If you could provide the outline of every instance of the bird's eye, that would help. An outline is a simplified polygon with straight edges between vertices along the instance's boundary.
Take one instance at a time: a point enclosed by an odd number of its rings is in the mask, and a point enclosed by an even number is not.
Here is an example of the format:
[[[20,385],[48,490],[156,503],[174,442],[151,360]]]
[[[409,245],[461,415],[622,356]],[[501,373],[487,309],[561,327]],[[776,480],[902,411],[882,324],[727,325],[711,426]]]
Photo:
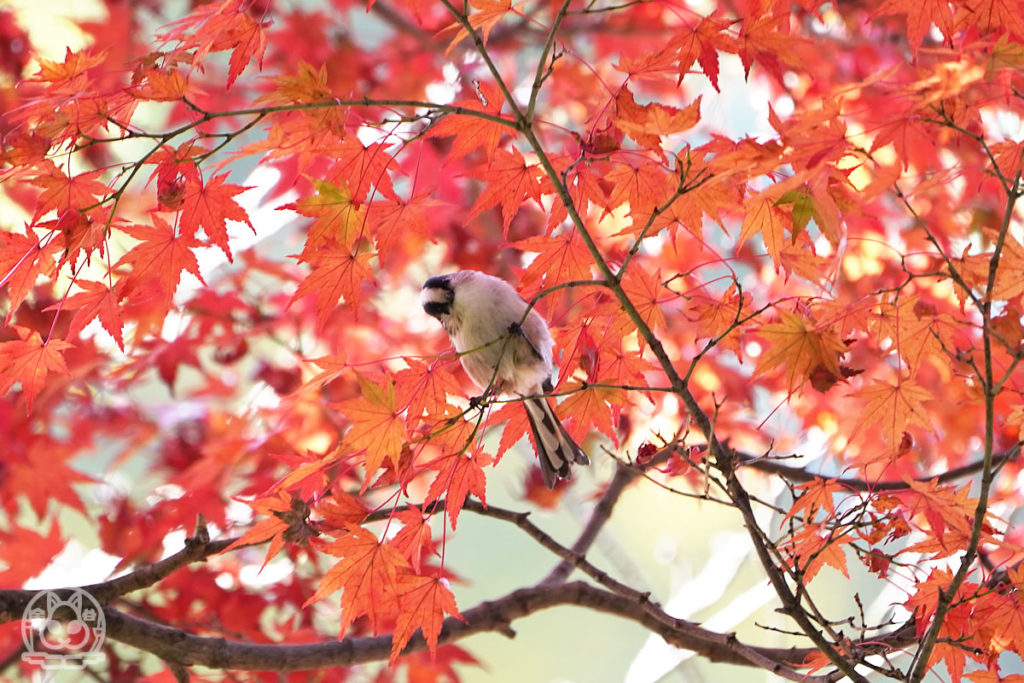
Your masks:
[[[450,314],[451,304],[443,301],[428,301],[423,303],[423,307],[426,313],[436,318],[440,318],[441,316]]]

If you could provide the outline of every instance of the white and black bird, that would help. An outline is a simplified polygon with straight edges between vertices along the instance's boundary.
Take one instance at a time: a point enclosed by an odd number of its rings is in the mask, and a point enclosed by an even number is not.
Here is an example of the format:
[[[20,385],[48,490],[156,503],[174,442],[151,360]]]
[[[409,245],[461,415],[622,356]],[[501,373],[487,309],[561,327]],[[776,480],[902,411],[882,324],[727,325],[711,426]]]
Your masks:
[[[481,391],[520,396],[531,426],[545,484],[551,488],[558,478],[569,478],[571,462],[587,466],[589,459],[565,429],[555,414],[549,399],[540,395],[551,390],[553,341],[545,320],[535,309],[531,309],[513,287],[501,279],[474,270],[465,270],[430,278],[423,284],[420,301],[426,313],[438,319],[450,337],[466,372]]]

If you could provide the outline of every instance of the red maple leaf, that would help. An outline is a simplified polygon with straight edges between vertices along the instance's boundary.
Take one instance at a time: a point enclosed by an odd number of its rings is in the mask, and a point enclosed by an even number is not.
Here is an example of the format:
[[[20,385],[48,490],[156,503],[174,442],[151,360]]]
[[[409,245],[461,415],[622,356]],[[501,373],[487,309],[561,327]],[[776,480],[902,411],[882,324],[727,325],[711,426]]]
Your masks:
[[[8,286],[7,323],[40,277],[51,277],[55,269],[54,256],[60,249],[58,240],[47,240],[41,241],[28,231],[25,235],[0,230],[0,287]]]
[[[90,280],[78,280],[75,284],[83,290],[71,295],[62,303],[50,306],[47,310],[57,310],[61,309],[74,310],[75,314],[68,328],[69,338],[78,335],[81,330],[94,319],[98,319],[105,330],[113,337],[120,348],[124,351],[122,311],[118,304],[119,300],[118,292],[120,281],[112,288],[103,283]]]
[[[421,238],[427,237],[431,234],[430,225],[430,212],[437,207],[442,206],[441,202],[428,198],[428,194],[418,194],[407,202],[399,201],[390,201],[376,202],[368,206],[368,221],[375,240],[378,255],[382,260],[412,250],[399,248],[406,245],[423,243]]]
[[[488,425],[504,424],[495,457],[496,462],[526,434],[531,433],[526,410],[519,403],[508,403],[490,414],[487,421]]]
[[[397,400],[397,406],[407,406],[408,419],[414,423],[418,418],[424,417],[428,420],[438,421],[446,417],[450,406],[447,400],[447,395],[459,395],[461,386],[454,376],[441,365],[429,365],[413,358],[404,358],[409,368],[396,372],[395,377]]]
[[[469,15],[469,23],[472,28],[480,30],[485,44],[492,29],[512,8],[511,0],[470,0],[469,4],[477,10]],[[445,28],[442,33],[455,30],[455,35],[445,51],[445,56],[462,40],[469,35],[468,31],[460,24],[456,23]]]
[[[508,126],[483,117],[466,114],[449,114],[428,130],[428,137],[437,137],[454,136],[448,157],[453,160],[467,155],[480,147],[487,158],[491,158],[496,151],[503,135],[508,132]],[[453,105],[494,116],[499,116],[503,101],[501,93],[496,84],[490,83],[481,83],[476,97],[456,101]]]
[[[451,455],[447,455],[429,463],[429,468],[438,470],[438,474],[431,484],[424,501],[426,503],[445,497],[446,512],[451,520],[452,529],[455,529],[458,517],[467,496],[471,493],[477,496],[482,502],[486,503],[486,477],[482,468],[492,462],[492,456],[480,452],[471,456],[459,452]]]
[[[719,67],[718,50],[735,51],[735,40],[726,33],[731,23],[719,18],[717,12],[711,16],[703,17],[694,30],[682,32],[669,44],[669,48],[679,48],[678,68],[680,81],[684,78],[696,60],[715,89],[719,92]]]
[[[73,346],[63,340],[51,339],[44,342],[39,333],[28,328],[15,325],[13,328],[21,339],[0,343],[0,395],[6,394],[14,384],[20,382],[22,391],[25,398],[27,411],[31,412],[33,402],[46,383],[47,376],[52,372],[57,372],[66,376],[70,376],[62,354],[64,350]]]
[[[902,14],[906,16],[908,44],[916,56],[923,40],[933,24],[949,39],[953,33],[953,13],[949,3],[939,0],[886,0],[875,10],[875,14],[880,16],[896,14]]]
[[[12,511],[19,497],[24,499],[40,519],[45,518],[50,501],[55,501],[85,514],[85,507],[74,486],[95,481],[91,478],[66,465],[66,461],[78,454],[75,448],[39,436],[32,440],[23,453],[9,454],[5,462],[5,479],[3,483],[4,494],[2,503],[8,512]]]
[[[60,528],[56,521],[51,520],[49,532],[45,536],[32,529],[15,525],[11,531],[0,530],[0,586],[11,587],[20,587],[28,580],[40,574],[64,547],[66,543],[61,537]]]
[[[525,199],[532,198],[539,203],[541,199],[539,166],[535,164],[527,165],[519,151],[513,148],[511,152],[497,150],[486,168],[478,174],[484,184],[484,188],[469,211],[470,218],[478,215],[487,209],[500,204],[506,237],[510,223]]]
[[[172,301],[183,271],[189,272],[205,284],[199,271],[198,262],[192,249],[201,245],[194,237],[177,235],[173,227],[157,215],[153,215],[153,226],[137,225],[123,227],[124,232],[140,241],[115,264],[115,270],[122,266],[131,266],[125,278],[124,296],[129,296],[138,289],[154,286],[165,307],[169,307]]]
[[[188,179],[182,203],[180,223],[182,237],[195,237],[201,227],[212,242],[221,248],[231,262],[232,256],[228,241],[226,221],[230,220],[244,223],[254,230],[246,211],[232,198],[250,188],[226,183],[227,173],[215,177],[205,184],[197,177]]]

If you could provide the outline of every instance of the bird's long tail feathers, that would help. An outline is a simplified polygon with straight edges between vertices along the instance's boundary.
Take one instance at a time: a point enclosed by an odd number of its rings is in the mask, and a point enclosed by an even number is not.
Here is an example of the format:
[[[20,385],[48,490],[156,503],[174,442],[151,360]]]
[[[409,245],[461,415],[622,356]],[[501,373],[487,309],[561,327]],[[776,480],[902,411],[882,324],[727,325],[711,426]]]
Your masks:
[[[567,432],[555,414],[549,401],[544,398],[530,398],[523,401],[532,430],[544,481],[549,488],[553,487],[558,478],[570,478],[570,463],[589,465],[589,459],[580,447]]]

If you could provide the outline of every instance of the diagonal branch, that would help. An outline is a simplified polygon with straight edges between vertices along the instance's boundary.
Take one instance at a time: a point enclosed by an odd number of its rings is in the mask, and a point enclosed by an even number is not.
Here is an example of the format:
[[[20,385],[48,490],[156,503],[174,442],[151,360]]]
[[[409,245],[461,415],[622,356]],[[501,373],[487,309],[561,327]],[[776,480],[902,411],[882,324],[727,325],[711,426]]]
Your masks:
[[[963,584],[977,557],[991,488],[995,478],[994,456],[996,383],[994,377],[991,323],[992,317],[992,299],[1000,257],[1011,225],[1016,202],[1020,195],[1021,175],[1019,171],[1011,187],[1007,189],[1007,200],[1002,223],[990,262],[984,297],[979,306],[983,324],[984,376],[980,379],[984,392],[985,421],[984,430],[984,454],[981,481],[969,540],[956,572],[948,587],[940,592],[931,622],[921,641],[908,681],[922,681],[929,670],[931,654],[937,642],[947,614],[952,607],[957,593]]]
[[[520,122],[521,131],[552,184],[570,219],[601,275],[640,335],[648,345],[676,393],[706,439],[718,467],[729,480],[729,490],[741,512],[763,568],[789,614],[816,646],[833,664],[854,681],[865,681],[849,660],[836,649],[818,630],[802,610],[793,608],[799,604],[782,573],[774,563],[757,527],[748,496],[735,476],[732,451],[720,443],[709,417],[676,369],[674,363],[658,337],[648,325],[629,297],[586,225],[546,150],[519,106],[501,79],[478,33],[464,16],[459,15],[446,0],[442,1],[473,39],[482,58],[496,79],[516,120]]]

